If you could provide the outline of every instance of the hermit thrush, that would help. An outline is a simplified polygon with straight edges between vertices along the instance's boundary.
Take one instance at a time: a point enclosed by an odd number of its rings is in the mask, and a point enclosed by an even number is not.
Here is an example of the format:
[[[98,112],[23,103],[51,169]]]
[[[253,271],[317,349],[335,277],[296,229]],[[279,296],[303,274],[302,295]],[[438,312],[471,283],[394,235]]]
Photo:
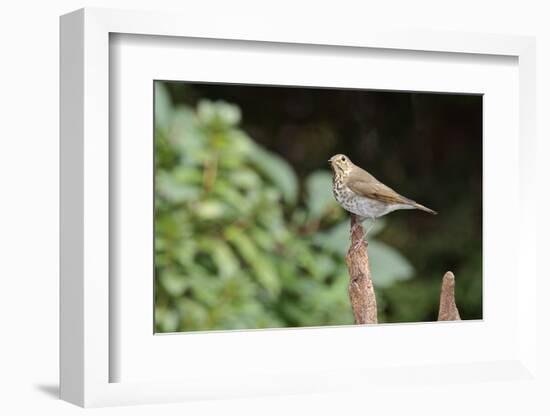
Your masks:
[[[328,159],[333,171],[333,191],[335,198],[344,209],[359,216],[361,222],[370,217],[372,223],[367,232],[367,234],[377,218],[399,209],[419,209],[435,215],[436,212],[418,203],[399,194],[392,189],[380,182],[373,176],[366,171],[352,163],[348,157],[342,154],[338,154]]]

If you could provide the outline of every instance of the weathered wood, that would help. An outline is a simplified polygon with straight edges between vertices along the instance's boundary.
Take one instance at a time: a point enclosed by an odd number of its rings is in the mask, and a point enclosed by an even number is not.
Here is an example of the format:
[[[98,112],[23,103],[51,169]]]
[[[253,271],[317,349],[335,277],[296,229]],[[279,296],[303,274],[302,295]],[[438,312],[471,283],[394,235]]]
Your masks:
[[[444,274],[442,281],[442,284],[440,296],[440,303],[439,310],[438,321],[452,321],[461,320],[459,312],[455,302],[455,275],[449,271]]]
[[[368,244],[364,238],[364,230],[356,215],[351,214],[351,245],[345,259],[347,264],[350,276],[350,280],[348,289],[353,313],[356,324],[377,324],[377,307],[374,287],[372,282],[369,264],[367,248]]]
[[[356,215],[351,214],[351,244],[345,259],[349,271],[350,279],[348,290],[354,319],[356,324],[374,324],[378,323],[377,316],[377,308],[375,292],[370,272],[368,254],[368,243],[364,237],[364,230]],[[455,300],[455,277],[453,273],[449,271],[443,276],[440,297],[440,303],[439,308],[438,321],[452,321],[461,320],[460,315]]]

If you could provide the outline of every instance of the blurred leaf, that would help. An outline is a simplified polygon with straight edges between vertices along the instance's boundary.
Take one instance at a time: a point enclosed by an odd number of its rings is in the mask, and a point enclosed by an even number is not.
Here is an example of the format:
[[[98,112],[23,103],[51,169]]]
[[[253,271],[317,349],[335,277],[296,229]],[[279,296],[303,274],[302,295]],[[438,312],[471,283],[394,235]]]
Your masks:
[[[173,255],[178,261],[182,266],[186,266],[194,264],[194,259],[197,252],[197,245],[196,241],[192,240],[190,241],[186,241],[185,244],[177,244],[173,249]]]
[[[270,153],[255,145],[255,148],[250,152],[249,157],[251,161],[258,170],[267,177],[267,179],[279,188],[282,193],[284,198],[287,203],[293,204],[297,201],[298,186],[297,179],[294,172],[289,164],[285,160],[280,157]]]
[[[211,252],[212,258],[217,267],[218,275],[221,277],[227,277],[236,274],[239,269],[239,261],[229,245],[225,242],[221,240],[209,239],[204,239],[202,244],[204,249]]]
[[[190,285],[195,299],[206,308],[216,307],[219,302],[219,296],[223,285],[222,281],[209,274],[201,273],[194,273],[190,280]]]
[[[263,229],[259,227],[253,227],[250,231],[250,235],[251,237],[258,247],[268,252],[274,250],[276,245],[276,242],[272,235]]]
[[[187,298],[183,298],[178,301],[177,305],[179,314],[181,314],[182,323],[184,327],[188,327],[196,329],[207,327],[208,313],[205,307],[201,305],[197,302],[192,299]]]
[[[374,283],[378,287],[386,287],[399,280],[404,280],[412,277],[413,270],[412,266],[398,251],[387,245],[369,237],[368,240],[368,249],[370,265]],[[334,227],[327,232],[319,233],[314,236],[314,241],[324,249],[332,252],[343,258],[346,254],[351,243],[349,231],[349,223],[343,222]],[[370,237],[383,228],[384,224],[379,218],[369,234]]]
[[[180,155],[182,163],[189,165],[202,165],[203,156],[207,151],[207,137],[203,130],[199,129],[195,113],[191,110],[185,107],[178,107],[173,110],[172,116],[170,136],[170,142],[175,152]]]
[[[257,174],[251,169],[242,168],[231,172],[229,176],[230,183],[237,187],[245,189],[254,189],[262,185],[261,180]]]
[[[178,274],[173,271],[165,270],[159,277],[160,282],[169,295],[176,297],[182,295],[188,286],[188,282],[186,280],[183,276]]]
[[[205,200],[207,201],[202,201],[198,204],[196,206],[194,210],[199,219],[206,220],[212,220],[219,219],[223,217],[228,215],[228,206],[224,202],[216,200]]]
[[[230,169],[233,168],[244,169],[243,160],[253,149],[255,145],[252,140],[244,131],[232,128],[226,131],[224,135],[225,139],[221,147],[224,155],[219,164]]]
[[[235,247],[246,262],[251,266],[254,271],[254,274],[259,283],[273,295],[279,294],[280,288],[280,283],[273,266],[257,249],[246,233],[234,227],[230,227],[226,229],[225,236]]]
[[[345,256],[349,247],[351,242],[350,235],[350,225],[348,221],[344,221],[335,226],[331,229],[325,232],[320,232],[315,235],[313,239],[314,242],[323,248],[341,256]],[[368,239],[369,245],[373,239],[372,237],[378,234],[385,226],[385,222],[381,219],[377,219],[376,223],[370,231]],[[366,232],[366,227],[370,226],[369,219],[364,222],[367,223],[364,227]]]
[[[338,206],[334,198],[332,190],[332,175],[326,171],[316,171],[309,175],[306,180],[307,202],[309,213],[311,218],[319,218],[329,208]]]
[[[174,332],[178,330],[179,318],[179,312],[173,309],[157,308],[155,310],[155,319],[160,327],[160,332]]]
[[[406,280],[411,278],[413,273],[413,268],[406,258],[401,255],[397,250],[383,243],[376,241],[370,241],[368,247],[369,260],[371,268],[372,277],[375,287],[380,288],[385,288],[400,280]]]
[[[314,235],[313,241],[322,248],[343,257],[347,253],[350,243],[349,225],[347,222],[343,222],[324,232],[320,232]]]
[[[218,112],[220,118],[226,125],[231,126],[237,125],[241,120],[241,114],[240,110],[237,106],[221,102],[219,105]]]
[[[203,125],[213,125],[217,127],[221,127],[225,126],[230,127],[236,125],[240,122],[241,116],[240,109],[236,106],[220,101],[213,102],[206,100],[201,100],[198,105],[197,113],[200,121]]]
[[[241,192],[233,185],[224,181],[218,181],[218,182],[214,191],[216,197],[218,197],[232,207],[239,216],[245,216],[250,214],[255,206],[258,202],[258,195],[253,193],[247,195]]]
[[[177,203],[197,199],[200,192],[199,188],[191,183],[186,183],[173,174],[162,171],[158,171],[156,177],[156,189],[159,195],[171,202]]]

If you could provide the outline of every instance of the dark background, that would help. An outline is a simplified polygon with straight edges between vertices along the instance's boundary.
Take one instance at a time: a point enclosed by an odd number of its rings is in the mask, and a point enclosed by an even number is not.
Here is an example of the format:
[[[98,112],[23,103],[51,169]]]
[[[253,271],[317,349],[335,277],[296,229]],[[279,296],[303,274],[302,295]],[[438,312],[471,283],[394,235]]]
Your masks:
[[[173,103],[196,107],[201,100],[223,101],[237,105],[242,113],[241,128],[255,141],[289,162],[302,182],[313,171],[328,169],[327,158],[341,152],[396,191],[437,211],[440,215],[434,216],[418,211],[397,211],[386,216],[385,226],[378,239],[398,250],[414,267],[414,276],[384,289],[382,294],[383,322],[398,322],[436,320],[439,290],[443,273],[449,269],[455,273],[457,281],[457,303],[463,319],[478,319],[482,317],[482,97],[478,95],[353,90],[184,83],[166,81],[165,85]]]

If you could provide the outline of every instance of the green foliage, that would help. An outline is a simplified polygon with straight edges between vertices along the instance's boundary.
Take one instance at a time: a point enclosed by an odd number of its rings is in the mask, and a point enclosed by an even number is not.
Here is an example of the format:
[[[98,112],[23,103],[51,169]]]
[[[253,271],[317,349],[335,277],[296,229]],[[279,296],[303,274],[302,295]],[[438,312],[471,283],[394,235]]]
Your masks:
[[[158,332],[349,324],[353,322],[347,291],[348,276],[343,257],[349,245],[349,217],[335,202],[331,192],[331,176],[329,171],[315,171],[301,183],[288,161],[256,144],[239,126],[242,114],[238,107],[224,102],[200,100],[195,108],[173,105],[162,83],[156,82],[155,89],[156,196],[155,201],[155,325]],[[375,284],[382,289],[412,276],[412,266],[394,249],[372,238],[369,242]],[[380,220],[372,235],[380,231],[384,225]]]
[[[332,192],[332,176],[329,172],[323,171],[316,171],[309,175],[309,176],[306,180],[307,197],[306,202],[311,220],[312,219],[319,219],[325,214],[327,210],[332,208],[335,206]]]
[[[406,280],[412,277],[413,270],[410,264],[398,251],[384,243],[372,238],[378,234],[383,229],[385,222],[379,219],[369,233],[369,242],[368,249],[370,266],[373,279],[377,289],[387,288],[392,285],[395,281],[402,280]],[[347,222],[342,222],[327,231],[314,236],[315,240],[322,248],[335,254],[340,258],[344,258],[348,249],[349,243],[349,226]]]

